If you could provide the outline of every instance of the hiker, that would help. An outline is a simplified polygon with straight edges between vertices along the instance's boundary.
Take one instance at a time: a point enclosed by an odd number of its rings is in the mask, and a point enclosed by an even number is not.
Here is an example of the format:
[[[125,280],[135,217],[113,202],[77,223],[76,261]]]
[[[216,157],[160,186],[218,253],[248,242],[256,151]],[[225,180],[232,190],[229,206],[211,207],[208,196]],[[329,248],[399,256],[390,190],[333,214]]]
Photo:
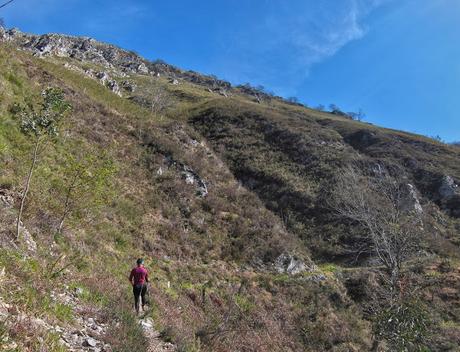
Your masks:
[[[133,291],[135,303],[135,310],[138,315],[140,310],[139,303],[139,297],[142,301],[142,309],[144,312],[144,307],[147,302],[146,298],[148,278],[148,273],[144,266],[144,259],[140,258],[136,260],[137,266],[134,268],[132,270],[129,277],[129,280],[133,287]]]

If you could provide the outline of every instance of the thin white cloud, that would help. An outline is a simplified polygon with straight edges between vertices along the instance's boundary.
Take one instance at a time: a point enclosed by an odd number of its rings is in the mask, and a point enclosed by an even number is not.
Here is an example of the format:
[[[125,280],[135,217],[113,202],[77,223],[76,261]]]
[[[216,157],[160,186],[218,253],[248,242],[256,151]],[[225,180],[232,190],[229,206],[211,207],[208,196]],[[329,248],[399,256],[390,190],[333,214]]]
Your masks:
[[[294,94],[296,85],[306,78],[314,65],[334,55],[347,44],[364,36],[367,30],[363,24],[363,20],[374,10],[390,0],[294,0],[290,1],[278,0],[271,0],[263,10],[263,16],[252,24],[241,29],[238,34],[240,40],[227,48],[226,54],[228,58],[224,64],[230,65],[232,72],[236,71],[240,73],[231,78],[235,80],[245,80],[265,84],[272,87],[282,94]]]
[[[118,0],[117,1],[113,1],[108,5],[105,6],[101,12],[101,16],[91,16],[84,24],[87,29],[91,31],[96,31],[108,33],[125,33],[129,35],[131,30],[144,20],[148,18],[152,19],[153,15],[149,9],[148,4],[137,2],[125,2]]]

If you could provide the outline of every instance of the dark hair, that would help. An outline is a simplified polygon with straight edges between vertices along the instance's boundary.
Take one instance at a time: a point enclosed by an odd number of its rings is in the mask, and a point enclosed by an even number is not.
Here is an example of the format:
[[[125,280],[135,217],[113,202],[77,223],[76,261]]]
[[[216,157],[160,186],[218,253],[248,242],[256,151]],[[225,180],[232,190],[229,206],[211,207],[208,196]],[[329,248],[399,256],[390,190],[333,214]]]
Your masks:
[[[139,265],[143,264],[144,262],[145,261],[141,258],[137,259],[136,263]]]

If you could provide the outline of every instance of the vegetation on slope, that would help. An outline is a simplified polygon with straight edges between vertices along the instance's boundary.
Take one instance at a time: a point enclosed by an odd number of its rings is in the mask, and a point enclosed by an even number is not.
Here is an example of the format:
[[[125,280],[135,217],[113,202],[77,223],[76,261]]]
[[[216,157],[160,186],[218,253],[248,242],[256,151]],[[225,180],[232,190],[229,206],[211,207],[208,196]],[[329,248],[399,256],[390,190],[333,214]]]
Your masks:
[[[190,83],[170,84],[166,78],[130,75],[138,90],[127,94],[129,99],[119,97],[94,80],[64,66],[64,62],[80,63],[65,59],[39,59],[2,46],[0,124],[0,192],[13,198],[16,207],[1,212],[3,250],[0,255],[8,279],[0,285],[3,299],[23,311],[63,325],[71,325],[76,313],[64,304],[45,300],[52,292],[82,287],[85,299],[111,327],[105,339],[117,351],[141,350],[146,347],[130,310],[130,294],[125,277],[134,258],[145,255],[154,280],[152,313],[167,339],[171,339],[181,350],[240,351],[362,351],[385,347],[392,339],[376,332],[375,307],[382,284],[379,268],[370,261],[354,261],[354,241],[361,236],[362,228],[336,217],[322,200],[338,170],[357,156],[368,167],[382,167],[407,176],[423,193],[422,205],[431,215],[424,249],[433,244],[430,255],[451,256],[458,251],[458,220],[441,212],[435,196],[437,178],[446,175],[459,178],[458,150],[419,137],[382,129],[275,100],[258,103],[243,93],[231,92],[229,99]],[[41,156],[23,222],[39,246],[35,253],[12,247],[12,229],[30,148],[9,109],[13,103],[27,101],[49,86],[61,87],[74,109],[57,144],[49,145]],[[427,255],[404,268],[404,279],[419,290],[421,304],[436,303],[437,309],[429,312],[430,325],[422,340],[413,340],[411,346],[428,345],[433,350],[454,350],[458,343],[458,271],[455,259],[441,260]],[[65,205],[65,186],[70,163],[86,155],[99,155],[117,170],[98,192],[81,192],[61,231],[57,231]],[[17,324],[4,324],[2,332],[32,350],[37,337],[17,334]],[[307,270],[292,276],[276,260],[285,254],[305,263]],[[58,335],[51,334],[42,344],[59,351]],[[19,291],[11,296],[11,283],[16,283]],[[158,106],[159,91],[167,102]],[[316,268],[309,256],[324,264]],[[379,330],[394,332],[394,325]]]
[[[192,111],[190,122],[200,131],[227,162],[231,170],[242,183],[258,194],[268,208],[277,213],[284,221],[288,229],[303,239],[306,246],[310,248],[315,259],[329,261],[349,260],[352,254],[349,250],[354,240],[354,228],[341,220],[337,222],[324,200],[328,190],[333,186],[335,175],[352,160],[359,159],[363,168],[387,170],[406,179],[408,183],[414,183],[422,193],[429,208],[435,200],[435,189],[444,175],[459,176],[458,151],[422,137],[378,129],[369,125],[322,113],[312,112],[308,110],[284,112],[279,107],[261,106],[230,99],[218,99],[203,104]],[[455,228],[456,219],[448,219],[449,224],[442,232],[444,237],[456,241],[458,232]]]

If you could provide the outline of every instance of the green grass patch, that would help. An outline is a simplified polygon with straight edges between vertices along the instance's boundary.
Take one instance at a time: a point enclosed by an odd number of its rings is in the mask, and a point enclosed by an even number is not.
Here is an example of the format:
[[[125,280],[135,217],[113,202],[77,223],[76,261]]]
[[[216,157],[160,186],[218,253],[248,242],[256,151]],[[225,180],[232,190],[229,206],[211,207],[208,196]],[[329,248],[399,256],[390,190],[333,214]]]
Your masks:
[[[319,265],[320,270],[325,273],[329,273],[333,274],[339,271],[340,269],[336,264],[330,263],[327,263]]]

